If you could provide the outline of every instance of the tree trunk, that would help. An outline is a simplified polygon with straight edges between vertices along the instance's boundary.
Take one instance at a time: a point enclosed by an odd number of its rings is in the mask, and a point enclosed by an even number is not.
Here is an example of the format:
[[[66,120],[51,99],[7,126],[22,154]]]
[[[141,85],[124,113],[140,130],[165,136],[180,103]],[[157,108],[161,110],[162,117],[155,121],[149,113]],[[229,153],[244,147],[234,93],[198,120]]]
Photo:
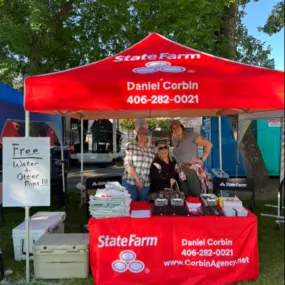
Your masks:
[[[256,190],[263,192],[269,185],[269,178],[266,169],[265,164],[258,146],[256,139],[250,126],[247,131],[240,145],[240,152],[243,162],[245,168],[246,174],[248,178],[253,178],[255,182]],[[225,8],[224,19],[225,24],[223,29],[221,30],[220,35],[221,39],[220,44],[225,44],[226,42],[228,46],[228,50],[225,56],[230,59],[235,60],[236,48],[237,45],[236,40],[236,31],[238,12],[238,0],[237,0],[232,4],[230,6]],[[231,116],[230,120],[234,134],[237,130],[237,116]]]
[[[247,176],[254,179],[256,188],[256,190],[263,192],[267,189],[270,184],[269,179],[263,159],[252,130],[251,125],[247,131],[240,145],[240,153],[243,161]]]
[[[239,147],[240,153],[244,166],[246,174],[248,178],[253,178],[256,186],[256,190],[263,192],[270,186],[269,179],[266,169],[265,164],[258,146],[251,126],[249,126],[241,142]],[[236,132],[238,128],[237,123],[237,116],[233,116],[229,118],[232,126],[233,132]]]

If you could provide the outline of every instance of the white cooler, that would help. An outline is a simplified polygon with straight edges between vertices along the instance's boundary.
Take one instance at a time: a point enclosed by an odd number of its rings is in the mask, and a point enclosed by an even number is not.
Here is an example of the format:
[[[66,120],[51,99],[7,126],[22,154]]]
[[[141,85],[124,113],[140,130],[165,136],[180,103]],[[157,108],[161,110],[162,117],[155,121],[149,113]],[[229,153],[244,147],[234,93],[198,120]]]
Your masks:
[[[34,275],[35,279],[58,279],[81,278],[87,278],[89,274],[89,234],[47,234],[42,237],[33,245],[34,257]]]
[[[30,259],[33,259],[33,244],[42,236],[46,234],[55,233],[64,233],[64,221],[66,216],[65,212],[39,212],[31,217],[29,225],[30,249]],[[12,234],[14,250],[14,256],[15,260],[19,261],[21,260],[25,260],[26,256],[25,238],[26,236],[25,225],[25,221],[12,230]]]

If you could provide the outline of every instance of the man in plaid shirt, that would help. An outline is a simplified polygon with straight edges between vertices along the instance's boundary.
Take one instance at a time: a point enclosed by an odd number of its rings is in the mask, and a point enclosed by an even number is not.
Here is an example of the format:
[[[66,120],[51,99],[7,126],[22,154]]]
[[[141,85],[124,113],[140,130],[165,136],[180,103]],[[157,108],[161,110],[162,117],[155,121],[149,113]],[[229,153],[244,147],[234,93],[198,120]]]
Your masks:
[[[155,156],[155,151],[153,147],[147,146],[148,130],[142,126],[137,132],[136,141],[135,143],[131,143],[127,146],[125,158],[124,160],[125,170],[123,178],[123,185],[128,191],[131,195],[132,201],[147,201],[150,187],[150,168]]]

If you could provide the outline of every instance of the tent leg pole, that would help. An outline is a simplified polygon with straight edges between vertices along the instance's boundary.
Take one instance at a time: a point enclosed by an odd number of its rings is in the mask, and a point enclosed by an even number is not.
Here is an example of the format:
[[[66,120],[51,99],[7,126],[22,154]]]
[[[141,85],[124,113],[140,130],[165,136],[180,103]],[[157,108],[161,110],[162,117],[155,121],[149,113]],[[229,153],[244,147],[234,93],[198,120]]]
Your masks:
[[[285,124],[284,118],[280,118],[281,125],[280,130],[280,181],[279,194],[278,192],[279,197],[278,206],[278,216],[280,216],[283,204],[283,200],[284,198],[282,194],[283,194],[284,182],[284,144]]]
[[[63,144],[63,140],[62,138],[61,149],[61,157],[62,173],[62,183],[63,187],[64,199],[64,206],[66,202],[66,195],[65,191],[66,193],[65,177],[65,164],[64,155]]]
[[[285,216],[281,216],[281,212],[283,208],[282,205],[283,207],[284,181],[284,141],[285,125],[284,118],[282,118],[280,119],[281,123],[281,129],[280,154],[280,182],[278,192],[277,201],[277,216],[275,215],[265,214],[261,213],[262,216],[272,217],[277,219],[276,222],[279,226],[280,223],[284,223],[284,217]],[[276,206],[267,204],[264,206],[271,207],[272,207],[276,208]],[[280,220],[282,220],[283,218],[283,221]]]
[[[221,127],[222,129],[221,124],[221,116],[219,116],[218,119],[218,127],[219,143],[219,168],[221,173],[223,168],[222,163],[222,132]]]
[[[29,212],[29,207],[27,206],[25,206],[25,225],[26,235],[25,239],[26,251],[26,283],[29,283],[30,281],[30,249],[29,240],[30,242],[29,233],[29,219],[30,221]],[[30,119],[29,112],[25,111],[25,137],[29,137],[30,135]]]
[[[117,149],[117,139],[116,141],[117,137],[116,138],[117,134],[117,120],[115,119],[113,119],[113,129],[112,133],[113,139],[113,159],[117,158],[116,157]]]
[[[218,119],[218,128],[219,144],[219,169],[220,175],[222,178],[222,168],[223,170],[222,161],[222,131],[221,120],[221,116],[219,116]],[[223,198],[223,191],[220,191],[220,194]]]
[[[236,147],[236,178],[238,178],[239,162],[239,120],[237,116],[237,132]]]
[[[84,135],[83,128],[83,119],[81,119],[81,130],[80,128],[81,134],[81,164],[80,177],[81,185],[83,185],[83,160],[84,146],[83,141],[84,143],[83,136]],[[82,197],[82,191],[81,193],[81,207],[83,202]]]

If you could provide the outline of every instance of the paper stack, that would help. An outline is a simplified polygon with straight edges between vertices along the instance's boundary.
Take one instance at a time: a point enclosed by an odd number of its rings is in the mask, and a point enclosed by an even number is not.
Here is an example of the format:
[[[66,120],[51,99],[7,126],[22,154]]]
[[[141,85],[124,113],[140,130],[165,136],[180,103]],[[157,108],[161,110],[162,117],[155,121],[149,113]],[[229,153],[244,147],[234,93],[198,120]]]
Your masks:
[[[131,197],[127,190],[123,187],[117,182],[109,182],[105,184],[105,189],[98,189],[94,196],[90,196],[89,205],[89,210],[91,215],[96,218],[120,217],[126,216],[130,216],[130,209]]]

